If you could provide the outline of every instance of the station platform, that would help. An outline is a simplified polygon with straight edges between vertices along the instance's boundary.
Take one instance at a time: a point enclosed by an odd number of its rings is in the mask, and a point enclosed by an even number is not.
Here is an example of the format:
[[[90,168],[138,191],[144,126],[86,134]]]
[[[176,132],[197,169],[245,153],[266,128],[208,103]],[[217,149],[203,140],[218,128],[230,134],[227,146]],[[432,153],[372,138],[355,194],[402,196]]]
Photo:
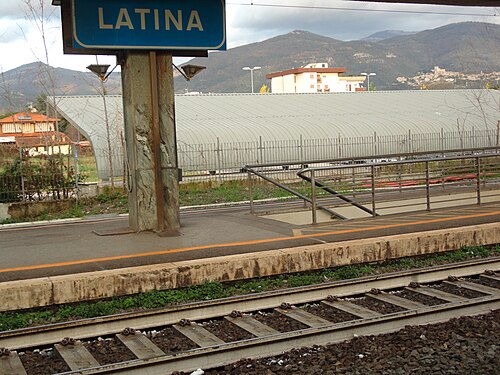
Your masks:
[[[267,216],[257,216],[249,213],[247,208],[239,207],[181,211],[181,234],[175,237],[163,237],[151,232],[133,233],[127,228],[128,216],[108,216],[44,223],[6,225],[0,226],[0,282],[39,278],[53,276],[193,260],[320,244],[433,230],[500,222],[500,202],[490,202],[482,205],[470,205],[407,213],[391,213],[382,216],[344,220],[331,220],[314,225],[271,215]],[[305,217],[309,220],[311,213],[305,211],[293,213]]]

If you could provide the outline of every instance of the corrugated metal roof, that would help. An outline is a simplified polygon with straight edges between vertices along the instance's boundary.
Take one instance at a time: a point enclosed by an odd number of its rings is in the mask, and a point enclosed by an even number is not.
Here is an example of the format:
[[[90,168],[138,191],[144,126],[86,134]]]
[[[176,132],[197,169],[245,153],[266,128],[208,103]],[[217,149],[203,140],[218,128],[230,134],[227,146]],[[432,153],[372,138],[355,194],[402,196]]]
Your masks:
[[[104,180],[108,179],[109,152],[108,152],[103,100],[102,96],[63,96],[53,98],[48,96],[49,103],[54,103],[59,113],[85,136],[91,142],[96,160],[99,178]],[[122,100],[121,96],[106,96],[108,115],[108,122],[110,130],[110,139],[112,146],[112,157],[114,169],[116,175],[122,175],[123,163],[121,144],[121,136],[124,130],[124,126],[122,110]]]
[[[232,94],[176,95],[177,142],[188,144],[197,144],[256,141],[260,139],[272,141],[277,140],[341,138],[353,137],[394,135],[419,134],[458,131],[458,122],[461,130],[494,130],[499,119],[500,92],[495,90],[416,91],[392,91],[318,94]],[[94,148],[105,148],[105,133],[102,96],[63,96],[54,98],[60,113],[74,125],[81,129],[83,134],[92,141]],[[122,96],[106,96],[111,134],[118,134],[123,129]],[[119,143],[119,135],[112,140],[113,144]]]
[[[379,135],[388,135],[414,133],[422,133],[457,130],[457,120],[461,123],[465,120],[465,129],[486,127],[483,116],[476,99],[481,98],[488,126],[495,127],[499,116],[498,109],[500,93],[493,90],[455,90],[451,91],[398,91],[316,94],[241,94],[176,96],[176,110],[178,139],[188,143],[199,143],[214,142],[218,137],[221,142],[247,141],[258,139],[260,135],[267,140],[279,140],[296,139],[301,136],[307,139],[370,136],[375,132]]]

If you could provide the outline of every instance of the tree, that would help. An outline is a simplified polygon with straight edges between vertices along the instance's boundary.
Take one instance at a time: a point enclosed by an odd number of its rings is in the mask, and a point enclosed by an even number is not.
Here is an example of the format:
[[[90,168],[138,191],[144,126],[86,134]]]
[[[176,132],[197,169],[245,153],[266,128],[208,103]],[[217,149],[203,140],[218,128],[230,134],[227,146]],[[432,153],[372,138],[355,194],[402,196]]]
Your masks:
[[[47,94],[42,92],[37,97],[35,102],[33,106],[36,110],[37,112],[42,113],[47,115]]]
[[[64,199],[69,198],[75,186],[75,177],[73,167],[64,164],[64,160],[56,155],[42,155],[35,158],[22,155],[14,159],[0,174],[0,202],[10,202],[22,200],[26,200],[31,201],[49,198],[54,199]],[[83,176],[80,175],[78,180],[82,181]]]

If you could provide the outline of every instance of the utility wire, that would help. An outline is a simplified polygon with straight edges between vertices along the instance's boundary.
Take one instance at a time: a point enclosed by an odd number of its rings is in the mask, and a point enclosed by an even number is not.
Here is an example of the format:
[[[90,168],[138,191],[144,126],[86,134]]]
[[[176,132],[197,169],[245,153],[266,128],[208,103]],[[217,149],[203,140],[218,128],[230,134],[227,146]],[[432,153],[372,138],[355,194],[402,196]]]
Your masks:
[[[226,5],[250,6],[261,7],[277,8],[300,9],[325,10],[353,11],[364,12],[374,12],[397,13],[422,14],[443,15],[465,16],[488,17],[495,17],[499,15],[495,13],[491,14],[477,13],[444,12],[428,11],[397,10],[383,9],[350,8],[346,7],[317,6],[299,5],[276,4],[256,3],[253,2],[249,3],[227,2]]]

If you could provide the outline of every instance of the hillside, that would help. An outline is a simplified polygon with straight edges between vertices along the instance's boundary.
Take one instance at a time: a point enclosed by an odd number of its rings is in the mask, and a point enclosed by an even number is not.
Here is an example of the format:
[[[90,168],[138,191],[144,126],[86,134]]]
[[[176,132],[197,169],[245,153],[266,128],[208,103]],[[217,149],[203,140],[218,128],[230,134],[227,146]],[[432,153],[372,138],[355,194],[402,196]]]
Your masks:
[[[31,102],[34,102],[40,93],[61,95],[64,94],[70,95],[81,94],[96,94],[100,92],[100,84],[98,79],[92,72],[82,72],[59,68],[54,68],[40,62],[36,62],[27,64],[8,71],[1,74],[0,79],[0,109],[9,110],[21,109]],[[120,74],[113,73],[109,78],[106,86],[109,93],[121,93],[120,80]]]
[[[261,66],[262,70],[253,72],[256,90],[266,82],[265,74],[304,65],[311,62],[328,62],[330,66],[347,68],[347,75],[356,75],[362,72],[376,72],[377,76],[373,81],[378,90],[401,88],[407,88],[396,85],[396,76],[412,76],[422,71],[429,71],[436,65],[451,71],[462,71],[468,73],[483,71],[500,71],[500,25],[481,23],[466,22],[454,24],[409,35],[396,36],[378,41],[362,40],[345,42],[303,31],[295,31],[260,42],[238,47],[221,53],[210,53],[208,58],[194,58],[190,63],[207,66],[207,70],[188,83],[180,79],[176,79],[176,91],[181,93],[185,90],[207,92],[246,92],[250,90],[249,73],[240,69],[245,66]]]
[[[257,91],[263,84],[270,84],[264,77],[269,73],[301,66],[313,62],[327,62],[332,67],[347,67],[347,75],[357,75],[362,72],[374,72],[378,75],[371,80],[378,90],[397,89],[409,89],[407,85],[396,83],[397,76],[413,76],[420,72],[427,72],[438,66],[449,71],[460,71],[466,73],[500,71],[500,25],[485,23],[464,22],[415,33],[407,33],[399,31],[382,31],[362,40],[345,42],[305,31],[298,30],[263,41],[242,46],[222,52],[211,52],[208,58],[194,58],[189,63],[208,67],[188,83],[178,75],[175,79],[176,92],[194,91],[201,92],[250,92],[250,74],[241,68],[259,66],[263,69],[254,72],[254,86]],[[0,77],[0,113],[7,108],[18,109],[35,100],[41,92],[61,94],[99,94],[99,82],[92,73],[50,67],[41,63],[31,63],[3,73]],[[109,93],[121,93],[120,73],[113,73],[109,78],[106,85]],[[50,77],[55,77],[53,91]]]

